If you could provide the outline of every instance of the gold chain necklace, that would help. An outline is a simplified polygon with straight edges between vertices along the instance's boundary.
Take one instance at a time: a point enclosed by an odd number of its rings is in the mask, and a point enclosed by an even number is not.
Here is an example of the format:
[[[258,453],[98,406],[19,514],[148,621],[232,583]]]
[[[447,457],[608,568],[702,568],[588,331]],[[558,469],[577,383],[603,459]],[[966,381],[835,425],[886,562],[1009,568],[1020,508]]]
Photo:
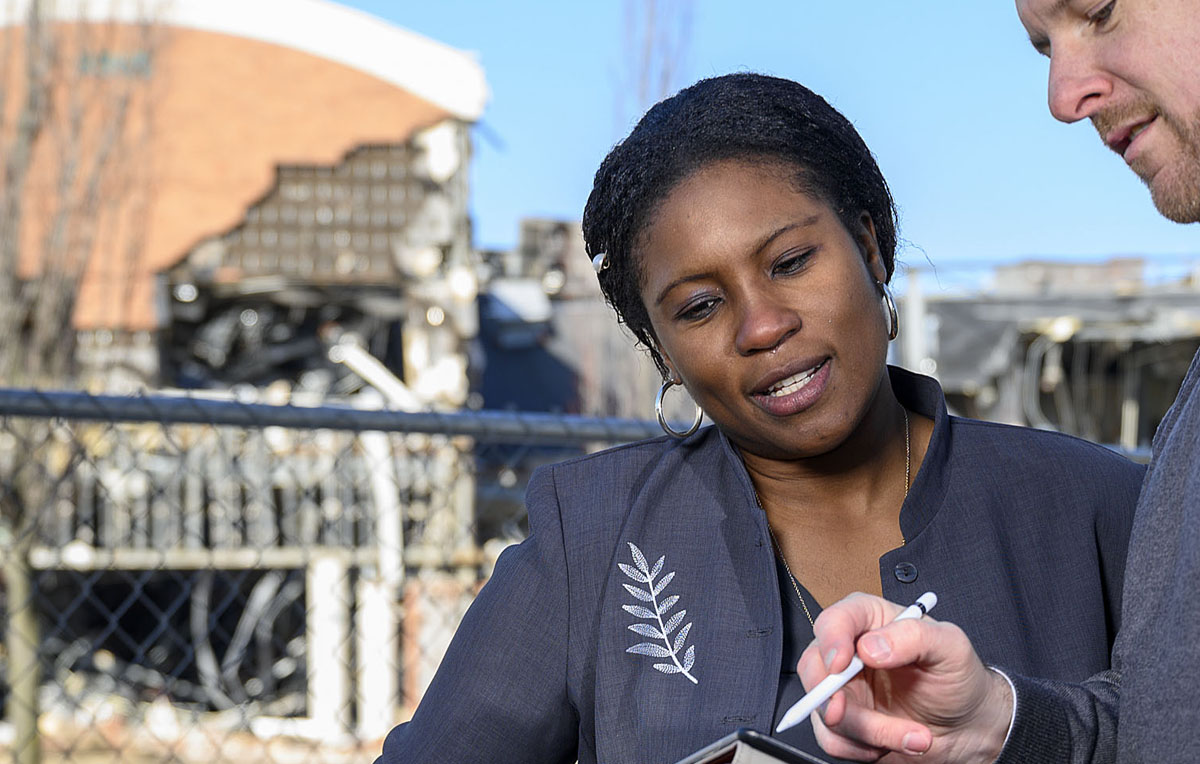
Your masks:
[[[792,572],[783,551],[768,522],[768,532],[771,538],[775,549],[784,566],[791,584],[810,626],[814,626],[814,620],[798,585],[798,581]],[[905,428],[905,448],[906,452],[905,465],[904,497],[907,498],[910,485],[911,454],[909,420],[906,408],[902,407]],[[765,510],[760,497],[752,481],[752,488],[760,510]],[[906,544],[906,540],[901,533],[902,545]]]

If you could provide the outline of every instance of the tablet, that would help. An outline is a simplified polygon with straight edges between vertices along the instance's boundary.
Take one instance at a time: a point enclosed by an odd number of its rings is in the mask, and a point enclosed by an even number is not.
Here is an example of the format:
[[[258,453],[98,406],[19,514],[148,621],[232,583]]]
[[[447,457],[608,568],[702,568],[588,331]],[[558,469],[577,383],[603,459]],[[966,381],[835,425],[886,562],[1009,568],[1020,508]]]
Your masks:
[[[825,760],[793,748],[773,738],[753,730],[742,728],[680,760],[677,764],[771,764],[775,762],[782,762],[786,764],[830,764]]]

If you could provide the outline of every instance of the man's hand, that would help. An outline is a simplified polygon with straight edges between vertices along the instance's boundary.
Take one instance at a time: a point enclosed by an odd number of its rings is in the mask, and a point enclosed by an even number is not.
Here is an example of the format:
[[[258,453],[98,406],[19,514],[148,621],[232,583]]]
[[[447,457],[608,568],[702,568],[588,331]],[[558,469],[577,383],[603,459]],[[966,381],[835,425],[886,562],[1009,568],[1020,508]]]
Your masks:
[[[815,641],[804,651],[797,669],[806,690],[811,688],[829,674],[845,669],[856,649],[866,668],[830,700],[822,714],[813,714],[817,742],[832,756],[863,761],[905,761],[919,755],[922,763],[989,764],[998,756],[1008,731],[1014,700],[1007,680],[984,666],[964,633],[954,624],[938,622],[929,617],[891,622],[903,607],[871,595],[857,593],[826,609],[814,623]]]

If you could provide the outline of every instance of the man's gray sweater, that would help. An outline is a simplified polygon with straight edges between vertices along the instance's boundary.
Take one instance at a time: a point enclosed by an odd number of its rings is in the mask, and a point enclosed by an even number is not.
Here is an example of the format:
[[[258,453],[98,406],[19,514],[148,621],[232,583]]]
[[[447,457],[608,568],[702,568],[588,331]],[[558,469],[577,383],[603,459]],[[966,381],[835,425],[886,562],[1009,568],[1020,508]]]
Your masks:
[[[1022,762],[1189,763],[1200,761],[1200,389],[1200,352],[1192,362],[1176,400],[1155,434],[1152,457],[1139,499],[1130,544],[1123,597],[1121,629],[1114,647],[1112,667],[1081,684],[1063,684],[1013,676],[1017,694],[1017,718],[999,764]]]

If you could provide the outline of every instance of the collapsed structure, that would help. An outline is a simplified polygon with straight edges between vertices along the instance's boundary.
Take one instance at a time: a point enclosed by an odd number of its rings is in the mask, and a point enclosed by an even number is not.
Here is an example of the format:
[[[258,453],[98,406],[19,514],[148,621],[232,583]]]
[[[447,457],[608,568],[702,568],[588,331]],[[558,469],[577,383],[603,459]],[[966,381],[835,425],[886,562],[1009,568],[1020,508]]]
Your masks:
[[[4,241],[18,293],[37,294],[61,287],[61,304],[30,308],[2,328],[11,347],[36,334],[69,353],[69,376],[37,376],[32,383],[118,393],[180,387],[227,399],[239,391],[304,405],[363,390],[360,407],[461,408],[469,398],[468,353],[477,334],[479,278],[468,213],[470,131],[488,99],[482,68],[473,56],[327,0],[173,0],[144,15],[144,3],[23,0],[0,5],[2,49],[0,114],[35,119],[37,130],[0,135],[0,144],[29,148],[21,184],[0,191],[12,224]],[[453,624],[426,623],[403,610],[446,578],[456,602],[469,601],[481,562],[474,536],[473,448],[469,439],[245,427],[64,424],[48,421],[12,422],[0,436],[0,469],[10,490],[0,512],[2,553],[28,563],[49,628],[39,641],[42,663],[86,683],[139,697],[149,692],[192,709],[256,708],[255,732],[296,734],[328,742],[379,738],[399,717],[406,702],[401,682],[416,695],[438,659],[429,648]],[[52,77],[18,82],[25,71],[15,63],[44,57]],[[38,706],[37,692],[16,699],[0,686],[5,712]],[[407,568],[431,571],[434,581],[404,586]],[[69,318],[56,331],[37,321],[59,309]],[[10,599],[4,613],[10,619],[36,608]],[[453,565],[467,566],[470,583],[454,585]],[[53,700],[76,714],[83,695]],[[416,655],[400,654],[401,628],[409,645],[423,645]],[[44,94],[56,107],[21,111]]]
[[[183,0],[158,5],[149,17],[137,2],[8,3],[0,11],[0,28],[14,53],[25,40],[56,52],[46,62],[54,77],[25,83],[19,55],[5,59],[7,113],[18,112],[23,95],[44,91],[51,104],[24,116],[41,120],[36,134],[4,136],[12,146],[33,141],[23,186],[4,190],[19,212],[19,274],[25,283],[47,288],[71,266],[81,270],[67,309],[78,345],[76,379],[89,389],[116,391],[175,385],[222,387],[238,381],[301,383],[300,348],[341,323],[382,337],[396,369],[412,384],[431,367],[446,388],[465,390],[465,344],[474,334],[475,273],[471,261],[468,211],[469,132],[488,98],[482,69],[473,57],[365,14],[322,0]],[[85,199],[76,188],[90,179],[96,187]],[[87,102],[71,101],[73,92],[87,93]],[[66,161],[77,154],[81,170]]]
[[[1200,285],[1193,261],[1125,257],[1097,263],[1030,261],[995,267],[988,283],[935,290],[937,271],[909,271],[901,304],[903,319],[895,360],[910,368],[938,376],[953,412],[989,420],[1057,430],[1147,456],[1155,430],[1169,408],[1200,341]],[[943,278],[953,279],[953,268]]]

